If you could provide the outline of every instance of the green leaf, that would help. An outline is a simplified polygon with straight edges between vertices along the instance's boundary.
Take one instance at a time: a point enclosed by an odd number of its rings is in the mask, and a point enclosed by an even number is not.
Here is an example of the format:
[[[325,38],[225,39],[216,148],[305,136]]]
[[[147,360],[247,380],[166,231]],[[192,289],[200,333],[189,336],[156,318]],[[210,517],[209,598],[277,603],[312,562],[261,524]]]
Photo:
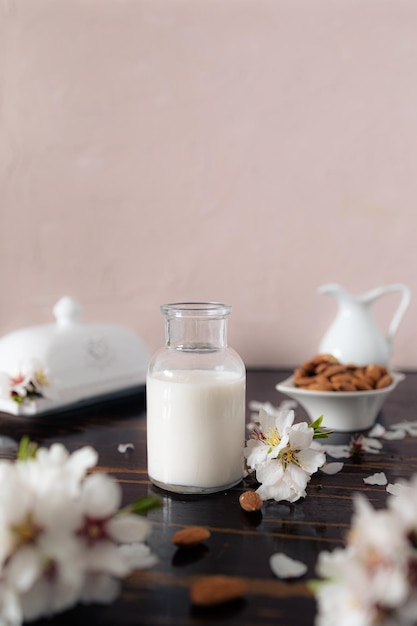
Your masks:
[[[32,458],[35,458],[36,456],[38,446],[35,442],[31,442],[28,436],[23,436],[20,441],[18,450],[17,455],[17,459],[20,461],[25,461]]]
[[[146,495],[141,498],[135,502],[120,511],[143,515],[154,509],[162,507],[163,503],[162,499],[156,496],[150,495]]]
[[[317,418],[314,422],[310,423],[309,426],[315,430],[319,428],[321,425],[324,417],[322,414],[321,416]]]
[[[313,439],[326,438],[335,431],[328,430],[324,428],[322,428],[322,424],[324,417],[322,414],[321,416],[317,418],[314,422],[310,423],[309,425],[314,431]]]

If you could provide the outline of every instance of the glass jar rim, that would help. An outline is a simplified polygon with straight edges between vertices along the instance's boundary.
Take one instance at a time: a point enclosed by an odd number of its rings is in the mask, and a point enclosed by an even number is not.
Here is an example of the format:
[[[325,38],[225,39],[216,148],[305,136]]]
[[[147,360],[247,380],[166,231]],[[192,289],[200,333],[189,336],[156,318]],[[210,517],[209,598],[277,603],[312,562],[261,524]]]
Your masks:
[[[228,315],[231,313],[232,307],[226,304],[218,302],[181,302],[177,303],[173,303],[165,304],[160,307],[162,314],[168,317],[223,317]]]

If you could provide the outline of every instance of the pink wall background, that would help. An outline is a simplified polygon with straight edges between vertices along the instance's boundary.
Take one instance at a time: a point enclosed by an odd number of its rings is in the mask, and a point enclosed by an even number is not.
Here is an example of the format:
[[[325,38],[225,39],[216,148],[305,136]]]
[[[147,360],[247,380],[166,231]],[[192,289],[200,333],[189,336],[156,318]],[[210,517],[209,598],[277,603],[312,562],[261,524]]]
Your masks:
[[[187,300],[220,300],[234,306],[229,326],[229,340],[249,365],[294,365],[314,354],[336,311],[336,302],[315,292],[322,283],[337,282],[356,294],[389,283],[403,282],[417,294],[416,250],[417,210],[417,2],[411,0],[0,0],[0,335],[23,326],[53,321],[51,308],[62,295],[72,295],[84,305],[84,320],[122,323],[139,333],[152,351],[163,343],[163,320],[158,307],[165,302]],[[395,339],[392,365],[401,368],[417,368],[416,298],[413,298]],[[379,301],[373,310],[384,333],[399,297],[394,294]]]

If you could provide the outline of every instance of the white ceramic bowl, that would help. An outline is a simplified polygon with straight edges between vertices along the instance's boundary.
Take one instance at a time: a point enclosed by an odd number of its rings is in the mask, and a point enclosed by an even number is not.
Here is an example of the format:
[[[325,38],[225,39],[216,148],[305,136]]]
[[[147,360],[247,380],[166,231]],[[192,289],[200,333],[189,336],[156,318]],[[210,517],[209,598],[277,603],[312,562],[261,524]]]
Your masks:
[[[390,385],[382,389],[365,391],[317,391],[298,388],[294,384],[294,375],[276,385],[277,390],[293,399],[305,409],[312,422],[323,414],[323,427],[336,431],[346,432],[361,431],[370,428],[375,422],[378,414],[387,397],[405,377],[401,372],[390,372],[393,380]]]

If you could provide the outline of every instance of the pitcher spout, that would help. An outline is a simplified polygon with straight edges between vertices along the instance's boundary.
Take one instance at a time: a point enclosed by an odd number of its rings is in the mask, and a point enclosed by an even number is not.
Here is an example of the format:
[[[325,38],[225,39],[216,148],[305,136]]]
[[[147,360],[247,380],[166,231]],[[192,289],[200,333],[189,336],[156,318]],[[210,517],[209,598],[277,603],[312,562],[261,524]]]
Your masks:
[[[351,295],[342,287],[338,284],[334,283],[330,283],[320,286],[317,290],[319,294],[324,295],[332,295],[339,299],[347,299],[347,298],[351,299]]]

